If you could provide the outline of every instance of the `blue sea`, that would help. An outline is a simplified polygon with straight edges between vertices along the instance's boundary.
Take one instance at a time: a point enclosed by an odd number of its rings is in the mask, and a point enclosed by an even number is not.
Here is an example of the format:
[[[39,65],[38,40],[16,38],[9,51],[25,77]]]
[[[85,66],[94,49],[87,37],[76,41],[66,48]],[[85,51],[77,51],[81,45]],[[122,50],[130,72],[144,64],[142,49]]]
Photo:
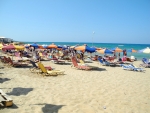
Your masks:
[[[132,48],[138,51],[139,50],[143,49],[147,47],[150,47],[150,44],[132,44],[116,43],[97,43],[81,42],[36,42],[37,44],[44,45],[49,45],[53,43],[56,45],[67,45],[71,46],[80,45],[86,44],[90,47],[94,47],[92,46],[100,48],[106,48],[111,49],[117,47],[121,48],[122,49],[130,49]],[[150,60],[150,54],[140,53],[139,52],[135,53],[129,53],[128,51],[127,56],[130,57],[131,55],[135,56],[138,60],[140,60],[144,57],[149,58]],[[36,43],[34,42],[26,42],[24,43],[31,44]]]

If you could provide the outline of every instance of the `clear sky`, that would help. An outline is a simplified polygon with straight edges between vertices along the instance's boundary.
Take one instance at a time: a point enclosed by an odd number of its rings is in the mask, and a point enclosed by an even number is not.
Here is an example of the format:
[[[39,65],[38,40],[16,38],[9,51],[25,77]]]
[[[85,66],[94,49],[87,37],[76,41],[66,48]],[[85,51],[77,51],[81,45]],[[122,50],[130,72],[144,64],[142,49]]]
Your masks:
[[[18,41],[32,41],[37,42],[41,41],[52,42],[89,42],[112,43],[139,43],[144,44],[142,43],[150,44],[150,0],[0,0],[0,36],[5,36],[3,37],[11,38]]]

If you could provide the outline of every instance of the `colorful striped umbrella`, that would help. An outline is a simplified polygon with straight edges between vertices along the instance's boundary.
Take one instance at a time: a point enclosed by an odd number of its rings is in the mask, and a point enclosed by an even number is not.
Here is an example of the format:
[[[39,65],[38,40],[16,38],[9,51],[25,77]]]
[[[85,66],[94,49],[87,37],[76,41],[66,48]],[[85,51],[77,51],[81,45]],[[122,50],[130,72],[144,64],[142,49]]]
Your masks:
[[[86,51],[91,53],[96,51],[96,48],[92,47],[89,47],[85,45],[83,46],[79,46],[75,47],[75,50],[77,50],[85,52]]]
[[[130,53],[134,52],[138,52],[136,50],[132,49],[128,49],[127,52],[132,52]]]
[[[122,52],[123,50],[117,47],[110,50],[113,50],[111,51],[118,52]]]
[[[105,54],[111,54],[115,53],[111,50],[107,49],[100,49],[102,50],[97,50],[98,53]]]

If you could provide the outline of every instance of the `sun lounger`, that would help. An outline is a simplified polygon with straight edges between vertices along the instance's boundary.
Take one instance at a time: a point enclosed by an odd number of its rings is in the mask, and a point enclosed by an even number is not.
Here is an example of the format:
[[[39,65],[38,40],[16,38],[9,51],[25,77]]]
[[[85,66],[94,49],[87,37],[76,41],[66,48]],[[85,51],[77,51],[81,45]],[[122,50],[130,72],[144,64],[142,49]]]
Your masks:
[[[32,67],[28,69],[32,72],[36,72],[39,73],[40,72],[40,68],[38,67],[34,61],[30,60],[30,64],[31,63],[33,67]],[[45,66],[46,69],[48,70],[52,70],[54,69],[49,66]]]
[[[28,63],[22,62],[15,61],[17,62],[11,61],[13,60],[9,57],[8,56],[9,62],[9,64],[14,67],[24,67],[28,66]]]
[[[150,66],[150,61],[149,63],[148,59],[144,58],[142,60],[143,64],[140,64],[140,68],[141,67],[149,68]]]
[[[132,64],[127,65],[123,64],[119,65],[125,70],[136,71],[140,71],[141,72],[146,71],[142,68],[139,68],[135,66]]]
[[[85,64],[83,60],[79,60],[81,65],[89,67],[92,69],[98,69],[100,67],[94,66],[90,66],[92,65]]]
[[[54,70],[48,71],[41,62],[38,62],[38,65],[42,72],[42,75],[45,76],[49,75],[53,76],[62,75],[64,74],[64,71],[56,70]]]
[[[65,60],[61,60],[56,58],[56,59],[51,60],[51,62],[52,62],[56,64],[64,64],[65,62]]]
[[[72,67],[75,67],[76,69],[85,70],[91,70],[93,68],[83,65],[78,65],[77,61],[78,60],[74,57],[71,58],[72,64],[71,68]]]
[[[129,65],[121,64],[120,65],[124,70],[128,70],[132,71],[133,70],[130,66],[129,68]]]
[[[112,62],[104,61],[100,58],[98,58],[99,63],[104,66],[114,66],[118,63],[115,62]]]
[[[129,67],[132,68],[133,71],[138,71],[142,72],[145,71],[143,68],[139,68],[132,64],[129,64]]]

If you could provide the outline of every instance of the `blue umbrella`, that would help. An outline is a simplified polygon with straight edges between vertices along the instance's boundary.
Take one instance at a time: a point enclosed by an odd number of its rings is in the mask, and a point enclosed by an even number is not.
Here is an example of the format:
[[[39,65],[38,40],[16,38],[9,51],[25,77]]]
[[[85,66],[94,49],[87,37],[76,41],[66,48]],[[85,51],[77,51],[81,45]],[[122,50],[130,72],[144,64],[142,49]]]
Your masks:
[[[30,45],[36,49],[38,48],[38,44],[34,43]]]
[[[96,48],[94,47],[90,47],[86,46],[85,52],[86,51],[91,53],[96,51]]]
[[[130,53],[134,52],[138,52],[136,50],[132,49],[128,49],[127,52],[132,52]]]
[[[96,51],[102,54],[111,54],[115,53],[111,50],[107,49],[101,49],[103,50],[98,50]]]
[[[75,50],[84,51],[90,52],[91,53],[96,51],[96,48],[92,47],[90,47],[83,45],[85,46],[79,46],[75,47]]]
[[[61,48],[63,49],[61,50],[65,50],[69,48],[65,45],[61,46],[63,45],[59,45],[56,47]]]

